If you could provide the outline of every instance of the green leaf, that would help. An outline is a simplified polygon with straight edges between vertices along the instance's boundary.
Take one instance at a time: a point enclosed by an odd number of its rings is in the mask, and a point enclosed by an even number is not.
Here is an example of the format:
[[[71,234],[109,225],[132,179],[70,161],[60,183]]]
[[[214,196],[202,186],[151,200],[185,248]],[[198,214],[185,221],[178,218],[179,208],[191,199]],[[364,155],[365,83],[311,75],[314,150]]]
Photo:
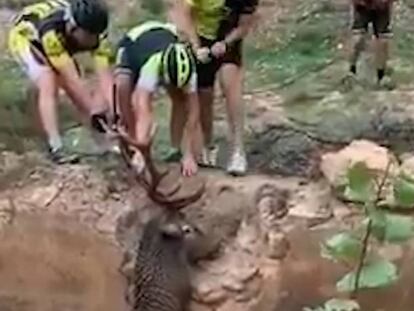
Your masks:
[[[372,234],[376,237],[378,241],[382,242],[385,240],[386,236],[386,230],[387,220],[385,212],[384,212],[380,210],[373,210],[369,211],[369,219],[371,219],[372,223]]]
[[[346,188],[344,193],[345,197],[352,201],[366,202],[372,199],[375,194],[374,191],[374,177],[372,173],[369,169],[364,162],[356,162],[348,171],[347,177],[348,179],[348,184]]]
[[[404,242],[408,240],[414,236],[414,222],[412,218],[407,216],[395,215],[380,211],[375,212],[370,214],[370,218],[373,221],[372,226],[372,234],[381,242],[388,242],[395,243]],[[366,226],[368,222],[367,218],[363,223]]]
[[[386,219],[386,225],[385,240],[389,242],[404,242],[408,240],[414,236],[414,223],[411,217],[405,216],[387,214]]]
[[[327,311],[359,311],[360,309],[359,303],[353,300],[339,299],[331,299],[325,303],[324,310]]]
[[[360,241],[349,233],[344,232],[336,235],[327,240],[322,246],[322,257],[335,261],[341,261],[352,262],[358,259],[361,253],[362,249],[362,245]]]
[[[315,308],[306,307],[301,311],[357,311],[361,310],[359,305],[356,301],[352,300],[342,299],[332,299],[326,302],[325,301],[324,307],[319,306]]]
[[[375,288],[384,287],[393,284],[397,280],[398,276],[397,270],[396,266],[392,263],[388,261],[384,260],[372,263],[362,268],[359,283],[359,288]],[[351,272],[344,276],[337,284],[337,289],[342,292],[349,292],[354,290],[355,280],[356,276],[356,272]]]
[[[409,177],[405,175],[400,175],[394,184],[394,196],[396,201],[398,205],[399,206],[403,208],[414,208],[414,181]]]

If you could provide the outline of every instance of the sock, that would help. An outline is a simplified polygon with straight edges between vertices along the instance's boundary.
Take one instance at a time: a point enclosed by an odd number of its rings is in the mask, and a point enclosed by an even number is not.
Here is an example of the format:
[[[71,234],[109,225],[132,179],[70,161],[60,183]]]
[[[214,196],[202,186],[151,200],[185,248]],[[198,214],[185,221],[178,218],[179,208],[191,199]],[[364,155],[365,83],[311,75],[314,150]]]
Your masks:
[[[379,69],[377,70],[377,74],[378,82],[379,82],[381,81],[385,74],[385,70],[383,69]]]
[[[49,145],[52,150],[56,150],[62,148],[63,145],[61,139],[59,135],[51,135],[48,140]]]
[[[356,74],[357,70],[356,65],[351,65],[350,68],[350,72],[354,74]]]

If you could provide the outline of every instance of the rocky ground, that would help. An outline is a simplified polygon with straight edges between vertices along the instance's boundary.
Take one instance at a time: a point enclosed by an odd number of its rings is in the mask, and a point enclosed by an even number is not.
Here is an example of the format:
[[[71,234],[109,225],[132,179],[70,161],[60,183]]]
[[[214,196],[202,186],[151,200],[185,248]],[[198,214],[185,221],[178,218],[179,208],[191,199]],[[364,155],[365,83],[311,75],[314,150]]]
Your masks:
[[[243,178],[235,179],[216,172],[202,172],[208,183],[208,190],[200,201],[183,210],[187,220],[196,226],[203,236],[200,241],[197,265],[192,268],[193,295],[192,310],[297,310],[309,304],[320,303],[322,299],[334,295],[334,279],[342,270],[319,258],[318,243],[330,232],[336,232],[359,219],[359,211],[339,201],[333,190],[352,162],[365,161],[374,169],[383,171],[391,156],[387,150],[367,141],[356,141],[338,153],[328,153],[323,156],[320,168],[324,177],[310,182],[303,178],[254,175]],[[106,240],[95,247],[102,252],[107,252],[111,263],[101,262],[97,254],[89,254],[89,262],[96,261],[99,267],[114,269],[118,265],[132,227],[141,225],[139,216],[155,208],[146,198],[145,193],[138,187],[131,184],[115,159],[108,159],[104,167],[98,167],[92,163],[56,169],[47,165],[35,152],[23,156],[2,152],[2,173],[0,199],[2,232],[8,232],[9,245],[16,239],[14,229],[27,234],[33,230],[33,237],[42,235],[21,220],[22,215],[39,215],[46,229],[56,227],[55,217],[66,219],[57,236],[70,233],[70,220],[93,238]],[[63,255],[67,251],[81,254],[82,248],[75,240],[71,250],[53,240],[50,245],[38,246],[46,251],[51,247],[56,248],[53,252]],[[400,261],[414,252],[414,245],[387,249],[395,261]],[[87,263],[80,263],[67,267],[65,261],[49,259],[56,262],[57,270],[66,269],[77,275]],[[114,282],[109,288],[114,288],[121,296],[123,285],[122,277],[106,272],[100,272],[108,278],[113,278]],[[412,173],[412,157],[406,156],[400,168]],[[412,305],[411,297],[405,291],[401,311]],[[94,306],[82,304],[82,299],[71,297],[86,310],[95,310]],[[21,300],[33,305],[34,297],[22,295]],[[300,282],[300,275],[306,275],[311,279],[302,285],[294,282]],[[31,285],[24,276],[19,288]],[[320,277],[312,275],[316,269],[322,269]],[[100,294],[108,288],[95,289],[94,294]],[[92,287],[95,281],[91,275],[88,281]],[[406,275],[399,286],[403,288]],[[297,291],[303,292],[304,297],[298,296]],[[13,289],[3,296],[12,295]],[[26,256],[19,253],[16,258]],[[7,243],[2,247],[10,248]],[[48,259],[41,257],[40,262]],[[113,296],[106,298],[114,301]],[[19,249],[22,245],[13,245]],[[0,275],[6,272],[0,269]]]
[[[198,262],[192,269],[193,292],[192,311],[265,310],[301,311],[303,307],[318,304],[336,295],[334,284],[343,271],[320,257],[319,244],[329,233],[336,232],[361,220],[359,211],[353,206],[340,201],[334,189],[351,163],[362,161],[382,172],[391,157],[397,171],[402,169],[412,175],[413,99],[412,35],[409,31],[413,15],[410,1],[402,2],[396,9],[396,37],[393,48],[392,73],[398,84],[394,90],[374,90],[370,70],[371,57],[367,52],[361,65],[361,84],[351,91],[344,90],[341,83],[346,63],[342,60],[344,40],[338,30],[345,25],[348,12],[344,1],[280,1],[275,6],[272,1],[263,1],[261,23],[247,51],[249,65],[245,98],[248,120],[246,127],[251,174],[243,178],[231,178],[216,170],[205,170],[200,174],[207,180],[208,190],[201,200],[184,210],[186,218],[203,233]],[[5,117],[0,127],[0,213],[2,242],[0,246],[0,278],[8,280],[8,289],[0,288],[0,309],[17,311],[24,310],[112,310],[123,303],[124,282],[117,272],[123,249],[128,243],[130,226],[140,225],[140,215],[152,208],[144,192],[127,177],[120,161],[114,157],[98,159],[89,157],[80,165],[55,168],[43,158],[30,138],[29,120],[16,117],[27,115],[21,80],[5,80],[0,82],[3,103],[0,112]],[[407,243],[383,251],[399,264],[403,278],[394,288],[360,297],[365,311],[411,311],[414,304],[410,263],[414,257],[414,245]],[[223,106],[217,104],[217,143],[221,145],[220,164],[225,165],[225,118]],[[20,78],[8,57],[4,57],[4,71]],[[9,272],[32,263],[33,269],[24,268],[16,278]],[[65,136],[72,143],[78,132],[74,128]],[[34,279],[41,280],[41,290],[32,292]],[[138,218],[127,224],[121,220],[134,215]],[[8,20],[11,11],[5,11],[0,20]],[[124,10],[125,16],[133,16],[134,10]],[[46,294],[51,296],[50,301],[39,299]],[[131,8],[125,0],[123,8]]]

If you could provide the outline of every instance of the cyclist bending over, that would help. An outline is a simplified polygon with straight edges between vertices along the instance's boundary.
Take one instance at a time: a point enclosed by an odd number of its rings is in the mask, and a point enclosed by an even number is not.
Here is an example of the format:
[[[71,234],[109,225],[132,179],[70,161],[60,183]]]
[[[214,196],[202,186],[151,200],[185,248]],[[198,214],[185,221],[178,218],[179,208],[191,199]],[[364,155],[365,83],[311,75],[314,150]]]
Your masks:
[[[64,89],[83,116],[88,116],[92,126],[101,131],[98,120],[105,119],[103,103],[110,98],[112,79],[109,68],[110,48],[105,33],[108,23],[108,12],[106,6],[97,0],[74,0],[69,3],[63,0],[56,0],[42,2],[25,7],[15,19],[14,24],[9,34],[9,50],[16,60],[21,64],[32,83],[36,94],[41,123],[47,138],[49,154],[54,162],[60,164],[78,161],[78,157],[64,150],[58,127],[56,108],[58,88]],[[100,90],[93,96],[87,89],[79,75],[77,64],[73,57],[74,53],[90,51],[94,54],[96,71],[99,78]]]
[[[121,120],[130,136],[138,144],[149,147],[152,139],[153,119],[153,97],[159,86],[164,86],[172,102],[172,114],[171,127],[176,125],[175,119],[186,118],[184,129],[179,133],[171,129],[171,141],[174,147],[180,148],[183,143],[182,173],[186,176],[191,176],[197,172],[196,152],[196,143],[201,131],[199,123],[199,105],[197,93],[197,77],[195,63],[191,49],[178,41],[176,30],[174,26],[158,22],[147,22],[128,31],[120,42],[117,53],[115,74],[116,94],[117,102],[121,111]],[[181,143],[182,134],[184,138]]]

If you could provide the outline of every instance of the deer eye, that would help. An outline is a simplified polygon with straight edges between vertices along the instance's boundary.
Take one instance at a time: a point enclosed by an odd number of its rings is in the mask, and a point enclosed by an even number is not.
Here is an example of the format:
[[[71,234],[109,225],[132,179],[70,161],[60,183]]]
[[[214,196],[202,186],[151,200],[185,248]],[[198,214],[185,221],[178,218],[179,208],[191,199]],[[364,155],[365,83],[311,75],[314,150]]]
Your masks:
[[[182,230],[184,234],[189,234],[193,232],[193,228],[189,225],[185,224],[187,225],[183,225],[182,228]]]

